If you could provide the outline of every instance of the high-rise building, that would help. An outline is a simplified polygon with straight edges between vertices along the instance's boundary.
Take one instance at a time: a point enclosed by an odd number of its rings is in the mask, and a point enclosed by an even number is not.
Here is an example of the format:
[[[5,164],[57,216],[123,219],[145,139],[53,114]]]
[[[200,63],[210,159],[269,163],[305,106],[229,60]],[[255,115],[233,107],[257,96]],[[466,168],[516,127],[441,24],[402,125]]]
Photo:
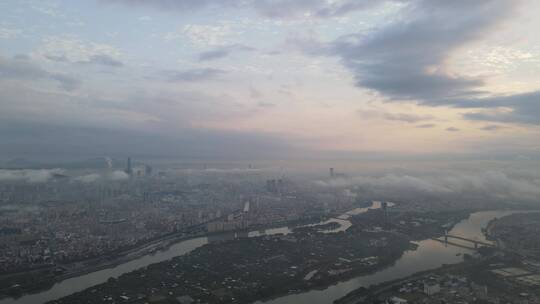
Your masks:
[[[335,168],[331,168],[329,169],[330,177],[334,177],[335,176],[334,169]]]
[[[388,203],[386,202],[382,202],[381,205],[384,215],[385,224],[386,223],[388,223]]]
[[[152,174],[152,167],[148,165],[145,165],[145,176],[151,176]]]
[[[277,188],[276,181],[275,179],[271,179],[266,181],[266,187],[267,191],[272,193],[277,192]]]
[[[127,167],[125,171],[126,173],[127,174],[131,176],[133,173],[131,162],[131,158],[129,157],[128,156],[127,163]]]

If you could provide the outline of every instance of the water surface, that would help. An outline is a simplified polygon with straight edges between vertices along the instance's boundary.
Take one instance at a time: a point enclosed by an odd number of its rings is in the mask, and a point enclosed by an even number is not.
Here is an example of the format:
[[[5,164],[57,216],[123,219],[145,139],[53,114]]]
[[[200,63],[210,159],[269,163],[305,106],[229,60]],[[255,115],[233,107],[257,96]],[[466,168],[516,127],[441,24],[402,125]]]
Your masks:
[[[437,268],[443,264],[456,263],[463,259],[455,254],[469,252],[468,250],[451,246],[446,247],[439,242],[428,240],[419,242],[419,248],[414,251],[408,251],[391,267],[372,275],[355,278],[329,287],[321,291],[311,291],[299,294],[282,297],[265,303],[277,304],[282,303],[330,303],[359,287],[404,277],[419,271]],[[26,295],[16,299],[10,298],[0,300],[0,304],[32,304],[41,303],[67,296],[105,282],[111,277],[116,278],[121,275],[152,264],[172,259],[174,257],[183,255],[211,242],[238,237],[240,233],[231,233],[207,237],[200,237],[179,242],[162,251],[146,255],[128,262],[123,263],[111,268],[104,269],[68,279],[55,284],[48,290],[33,294]],[[509,211],[488,211],[475,213],[455,226],[449,233],[485,241],[481,228],[485,227],[491,219],[513,213]],[[287,227],[281,227],[258,231],[253,231],[246,234],[250,237],[254,237],[266,234],[268,235],[281,233],[285,234],[292,233],[291,229]],[[380,208],[380,203],[374,202],[373,206],[366,208],[359,208],[346,213],[348,216],[365,212],[370,209]],[[334,221],[346,225],[338,227],[335,231],[341,231],[349,227],[350,223],[341,216],[337,219],[331,219],[322,223]]]

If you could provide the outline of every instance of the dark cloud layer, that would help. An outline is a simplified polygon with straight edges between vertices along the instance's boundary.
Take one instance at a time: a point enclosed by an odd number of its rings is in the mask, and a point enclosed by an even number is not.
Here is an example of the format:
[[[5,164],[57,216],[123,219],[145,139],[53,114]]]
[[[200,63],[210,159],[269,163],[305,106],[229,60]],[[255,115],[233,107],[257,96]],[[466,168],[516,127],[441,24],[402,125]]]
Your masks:
[[[416,127],[416,128],[427,129],[433,128],[437,126],[434,124],[422,124],[417,126]]]
[[[536,91],[528,93],[487,98],[467,99],[459,100],[455,101],[455,105],[459,107],[482,108],[488,108],[488,110],[475,113],[464,114],[465,118],[473,120],[480,120],[501,122],[514,123],[540,124],[540,91]],[[504,108],[508,108],[511,110],[504,110]]]
[[[487,125],[479,129],[486,131],[498,131],[505,128],[504,126],[491,124],[489,125]]]
[[[78,155],[80,157],[90,157],[98,155],[109,155],[122,157],[127,155],[138,156],[227,159],[248,158],[252,159],[263,158],[282,157],[291,153],[294,149],[280,138],[270,134],[185,128],[176,131],[175,134],[161,134],[132,130],[77,126],[73,125],[62,125],[58,123],[9,121],[4,120],[0,125],[0,157],[8,158],[23,157],[27,158],[53,156],[57,157]]]
[[[434,119],[434,117],[430,115],[425,115],[405,113],[393,113],[380,110],[358,110],[357,112],[362,118],[367,120],[377,118],[383,119],[391,121],[396,121],[410,123],[416,123],[420,122]]]
[[[23,80],[45,80],[54,81],[58,83],[60,87],[68,91],[75,89],[79,84],[78,80],[66,74],[50,72],[42,68],[38,65],[24,57],[18,57],[11,59],[0,56],[0,79]]]
[[[452,52],[474,41],[480,40],[499,26],[511,15],[520,1],[488,0],[470,1],[419,0],[410,2],[403,10],[403,16],[392,24],[367,34],[355,34],[343,36],[332,43],[320,46],[317,51],[316,44],[310,43],[313,48],[307,53],[333,55],[340,57],[344,65],[352,72],[358,86],[370,89],[377,92],[393,101],[415,101],[421,104],[435,106],[445,105],[460,108],[476,108],[489,110],[464,115],[465,119],[517,123],[540,124],[540,92],[500,97],[479,98],[488,94],[483,88],[484,82],[482,78],[474,78],[449,73],[445,68],[445,62]],[[508,108],[504,112],[499,108]]]
[[[213,95],[209,92],[186,91],[178,90],[170,91],[148,92],[142,89],[134,89],[133,94],[117,99],[102,99],[98,96],[60,92],[46,92],[15,83],[5,83],[0,80],[0,154],[0,158],[69,157],[73,156],[118,155],[200,158],[212,158],[219,159],[283,157],[294,151],[286,136],[259,131],[218,130],[199,126],[200,122],[234,119],[248,115],[254,110],[236,107],[234,98],[223,95]]]
[[[200,53],[198,57],[199,61],[208,61],[215,60],[223,58],[230,56],[233,52],[248,52],[256,50],[255,49],[244,45],[236,44],[234,45],[226,46],[203,52]]]
[[[450,53],[458,48],[483,36],[508,15],[512,7],[511,2],[499,0],[475,1],[445,1],[431,0],[429,1],[412,1],[403,11],[403,17],[391,24],[367,35],[357,34],[343,36],[333,43],[332,52],[341,58],[344,65],[352,71],[358,86],[374,90],[394,100],[414,100],[429,104],[438,104],[450,99],[462,96],[472,96],[478,93],[483,83],[482,79],[453,75],[445,71],[444,64]]]
[[[77,61],[76,63],[81,64],[92,64],[108,66],[113,67],[121,67],[125,65],[122,62],[108,55],[104,54],[98,54],[90,57],[86,60]],[[48,54],[43,57],[49,60],[56,62],[69,63],[73,63],[64,55],[58,55]]]

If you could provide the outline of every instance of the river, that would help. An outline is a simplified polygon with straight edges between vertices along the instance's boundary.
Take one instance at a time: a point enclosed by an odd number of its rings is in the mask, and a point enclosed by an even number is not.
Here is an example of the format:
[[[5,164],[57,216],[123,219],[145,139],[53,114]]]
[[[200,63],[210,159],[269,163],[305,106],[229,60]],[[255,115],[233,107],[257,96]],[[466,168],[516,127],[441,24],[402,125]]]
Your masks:
[[[281,297],[268,301],[256,303],[261,304],[288,304],[292,303],[299,304],[330,304],[334,301],[344,296],[350,292],[360,287],[365,287],[387,281],[403,278],[418,272],[437,268],[445,264],[450,264],[462,262],[463,256],[458,253],[472,253],[472,251],[463,248],[450,245],[446,247],[443,243],[432,240],[424,240],[417,243],[419,247],[415,250],[406,251],[401,258],[396,261],[394,265],[370,275],[360,276],[331,286],[323,290],[313,290],[298,294],[294,294]],[[448,234],[463,236],[467,238],[488,242],[485,237],[482,231],[492,219],[502,217],[514,213],[513,211],[485,211],[471,214],[469,218],[462,221],[456,225]]]
[[[416,272],[439,267],[443,264],[447,264],[460,262],[463,258],[455,254],[467,252],[467,250],[451,246],[446,247],[441,243],[429,240],[419,242],[417,250],[405,252],[403,256],[392,266],[372,275],[358,277],[329,287],[324,290],[309,291],[303,293],[285,296],[263,303],[268,304],[295,303],[330,303],[359,287],[404,277]],[[96,271],[76,277],[70,278],[55,284],[48,290],[33,294],[25,295],[19,298],[7,298],[0,300],[0,304],[37,304],[60,298],[105,282],[112,277],[116,278],[125,273],[156,263],[169,260],[176,256],[183,255],[211,242],[235,237],[239,234],[225,234],[211,237],[200,237],[179,242],[163,250],[118,265],[114,267]],[[474,213],[467,219],[457,224],[449,233],[485,241],[481,228],[485,227],[490,220],[496,217],[501,217],[514,212],[508,211],[488,211]],[[347,221],[347,217],[381,207],[379,202],[374,202],[371,207],[354,209],[335,219],[331,219],[322,223],[337,222],[342,225],[331,232],[341,231],[348,228],[351,223]],[[246,234],[250,237],[254,237],[266,234],[292,233],[288,226],[260,231],[253,231]]]

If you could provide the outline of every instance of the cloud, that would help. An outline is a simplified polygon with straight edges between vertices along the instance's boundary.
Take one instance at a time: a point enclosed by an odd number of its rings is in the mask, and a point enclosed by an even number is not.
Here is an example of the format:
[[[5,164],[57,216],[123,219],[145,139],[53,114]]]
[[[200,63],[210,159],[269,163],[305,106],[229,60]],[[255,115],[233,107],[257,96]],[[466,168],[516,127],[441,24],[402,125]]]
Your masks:
[[[387,120],[393,121],[397,121],[409,123],[417,123],[422,121],[431,120],[435,118],[430,115],[422,115],[406,113],[393,113],[382,110],[374,109],[369,110],[358,110],[357,113],[364,119],[368,120],[377,118]]]
[[[238,103],[237,99],[222,93],[209,91],[201,92],[190,90],[186,88],[177,88],[173,90],[164,88],[157,90],[141,87],[130,88],[130,92],[126,92],[116,98],[103,99],[101,93],[97,93],[86,95],[69,94],[61,92],[46,92],[23,85],[0,82],[0,126],[16,133],[17,129],[11,126],[13,122],[38,123],[47,123],[58,127],[48,131],[64,134],[64,130],[61,126],[108,129],[142,130],[146,132],[156,132],[164,134],[174,134],[184,128],[195,126],[203,128],[214,123],[220,124],[229,121],[233,122],[245,118],[251,117],[257,109],[253,106],[244,106]],[[42,130],[38,127],[30,131],[37,132]],[[26,138],[35,141],[40,138]],[[108,155],[105,150],[103,154]]]
[[[4,83],[0,81],[0,127],[7,133],[1,136],[9,135],[8,129],[16,133],[16,129],[12,127],[13,123],[20,122],[22,126],[18,124],[19,128],[23,127],[22,131],[29,128],[24,124],[41,123],[45,122],[52,125],[61,126],[76,126],[110,128],[131,128],[142,125],[146,127],[150,124],[159,121],[159,117],[154,116],[132,106],[125,106],[130,100],[122,100],[102,99],[99,95],[91,94],[87,96],[63,92],[50,92],[38,89],[28,84],[33,79],[27,79],[22,83]],[[48,131],[63,133],[63,129],[59,127]],[[26,139],[30,141],[41,141],[40,136]],[[41,129],[29,130],[38,133]]]
[[[290,38],[288,42],[306,54],[317,56],[336,56],[340,58],[343,65],[351,71],[358,87],[366,88],[374,91],[394,102],[411,101],[430,106],[450,106],[458,108],[467,108],[490,109],[464,115],[465,119],[515,123],[540,124],[540,91],[500,97],[481,97],[489,94],[482,88],[485,80],[451,73],[446,66],[448,60],[454,51],[468,44],[482,39],[510,17],[521,1],[488,0],[482,1],[439,1],[419,0],[408,2],[401,11],[401,16],[388,25],[377,28],[366,34],[365,32],[345,35],[329,43],[325,43],[312,38]]]
[[[8,28],[4,27],[0,27],[0,39],[11,39],[19,37],[22,32],[22,30],[18,29]]]
[[[219,59],[226,57],[230,54],[229,50],[223,48],[219,48],[214,50],[202,52],[199,55],[199,61],[207,61]]]
[[[395,121],[400,121],[410,123],[416,123],[422,121],[429,120],[433,119],[433,116],[429,115],[405,114],[407,113],[386,113],[383,115],[385,119]]]
[[[336,56],[336,52],[335,45],[331,43],[325,43],[313,36],[315,35],[311,34],[306,36],[295,34],[291,35],[286,39],[285,44],[290,49],[301,52],[307,55],[316,56]],[[281,54],[281,51],[274,51],[270,55]]]
[[[198,69],[193,69],[180,71],[178,70],[167,70],[161,72],[162,76],[169,82],[195,82],[215,79],[227,73],[226,71],[220,69],[208,68],[202,68]]]
[[[323,9],[329,9],[325,0],[293,0],[295,1],[287,0],[255,0],[251,4],[255,10],[265,17],[274,18],[293,18],[304,17],[307,15],[317,15],[317,12]]]
[[[455,127],[449,127],[445,130],[451,132],[456,132],[460,131],[460,129]]]
[[[274,107],[277,106],[273,103],[263,102],[259,102],[258,105],[259,107],[268,108]]]
[[[50,73],[50,78],[60,82],[60,86],[65,90],[68,91],[72,91],[76,89],[79,86],[80,82],[79,80],[67,75],[58,73]]]
[[[90,174],[89,174],[81,176],[74,178],[75,181],[85,183],[92,183],[97,181],[102,177],[98,174],[94,173]]]
[[[181,13],[185,13],[206,8],[215,8],[224,9],[231,8],[252,9],[264,17],[278,19],[302,18],[311,17],[322,18],[337,17],[345,15],[354,11],[368,9],[384,3],[386,1],[358,0],[340,0],[336,1],[320,0],[111,0],[106,3],[118,3],[133,6],[139,6],[144,5],[168,11],[175,10]]]
[[[324,43],[311,39],[296,39],[295,43],[305,53],[312,55],[338,56],[342,62],[353,74],[357,86],[375,91],[391,101],[413,101],[424,105],[437,106],[443,105],[459,108],[477,108],[490,110],[464,114],[465,119],[513,123],[540,124],[540,91],[500,97],[479,97],[489,95],[483,88],[485,82],[482,78],[459,75],[448,71],[447,62],[453,52],[468,44],[482,39],[509,18],[522,1],[487,0],[483,1],[439,1],[419,0],[408,2],[402,10],[400,18],[388,25],[375,29],[370,32],[345,35],[330,43]]]
[[[215,122],[219,124],[228,121],[237,121],[243,117],[250,117],[257,109],[256,105],[240,107],[232,97],[189,91],[172,91],[146,92],[140,89],[134,89],[133,94],[118,100],[102,100],[94,96],[81,97],[63,93],[50,93],[33,90],[24,86],[15,87],[11,84],[0,83],[0,153],[0,157],[66,157],[76,155],[80,157],[93,157],[97,155],[126,156],[164,156],[226,159],[271,157],[288,155],[294,148],[287,136],[259,131],[239,131],[215,129],[207,126]]]
[[[425,129],[437,127],[436,126],[435,124],[424,124],[416,126],[416,128],[421,128]]]
[[[345,35],[328,43],[313,39],[293,38],[288,41],[309,55],[337,56],[345,67],[352,72],[356,85],[378,93],[389,101],[397,102],[404,101],[433,106],[452,106],[458,108],[472,108],[466,101],[476,101],[481,96],[487,96],[484,78],[457,74],[448,69],[448,62],[454,52],[489,35],[511,17],[523,1],[491,0],[472,1],[416,0],[396,0],[378,1],[356,0],[205,0],[114,0],[113,3],[120,3],[127,6],[148,6],[169,11],[188,12],[206,8],[229,9],[250,9],[268,18],[284,19],[329,18],[342,16],[355,11],[369,9],[387,2],[400,3],[399,14],[385,25],[366,31]],[[178,31],[169,33],[165,38],[172,39],[187,37],[193,44],[200,45],[221,46],[199,54],[199,60],[206,61],[224,58],[231,54],[231,49],[226,47],[235,31],[228,25],[188,25]],[[529,102],[513,103],[514,97],[508,96],[507,104],[499,106],[511,108],[510,112],[481,111],[464,115],[465,119],[502,122],[539,124],[538,103]],[[529,58],[531,53],[519,53],[496,50],[503,53],[506,61],[516,58]],[[477,102],[477,108],[495,108],[486,102]]]
[[[340,17],[356,11],[371,9],[387,2],[404,2],[407,0],[383,0],[379,1],[365,0],[339,0],[335,1],[323,0],[253,0],[247,1],[248,5],[255,9],[259,14],[266,17],[276,19],[321,18],[325,18]]]
[[[120,61],[115,59],[108,55],[104,54],[99,54],[101,55],[93,55],[86,61],[79,61],[79,63],[88,64],[92,64],[103,65],[113,67],[122,67],[124,64]]]
[[[57,174],[62,174],[65,172],[60,169],[54,169],[48,170],[44,169],[38,170],[32,170],[28,169],[22,170],[6,170],[0,169],[0,182],[20,182],[37,183],[41,183],[46,182],[53,178]]]
[[[138,21],[144,22],[148,22],[153,20],[153,18],[149,16],[142,16],[136,19],[140,20]]]
[[[270,159],[294,155],[295,149],[286,139],[278,135],[261,132],[246,132],[223,130],[201,129],[186,127],[173,129],[163,132],[140,129],[134,129],[130,130],[113,128],[85,127],[64,124],[60,125],[44,122],[39,123],[6,121],[2,120],[0,124],[0,158],[22,157],[31,158],[61,157],[76,156],[80,158],[107,154],[122,157],[129,155],[136,157],[167,157],[223,160],[260,159]],[[124,174],[116,173],[114,179],[121,179]]]
[[[192,172],[213,173],[211,174],[220,173],[226,173],[224,174],[234,173],[241,174],[259,172],[265,171],[269,171],[272,170],[268,168],[262,169],[256,168],[258,169],[250,168],[232,168],[228,169],[218,168],[207,168],[205,169],[200,170],[194,169],[187,169],[186,171]]]
[[[354,11],[361,10],[369,9],[380,5],[386,1],[355,0],[345,0],[343,1],[335,1],[329,2],[325,5],[320,6],[314,13],[316,16],[325,18],[330,17],[337,17],[342,16]],[[405,1],[394,0],[393,2],[403,2]]]
[[[261,98],[263,95],[260,91],[251,85],[249,87],[249,93],[251,98],[256,99]]]
[[[60,73],[50,72],[40,67],[40,66],[29,60],[19,57],[12,59],[7,58],[0,56],[0,80],[4,79],[7,80],[29,80],[33,81],[38,80],[46,80],[58,82],[60,87],[68,91],[74,90],[80,83],[80,81],[68,75]]]
[[[228,46],[220,47],[209,51],[201,52],[198,57],[199,61],[208,61],[220,59],[230,56],[233,52],[250,52],[255,50],[255,49],[244,45],[238,44]]]
[[[504,96],[470,99],[461,99],[453,101],[456,107],[469,108],[479,108],[484,110],[473,113],[468,113],[463,116],[467,119],[511,123],[540,124],[540,91],[526,93],[506,96]]]
[[[129,179],[129,175],[123,171],[118,170],[113,172],[107,177],[114,181],[118,181],[125,180]]]
[[[52,61],[66,63],[89,64],[106,66],[111,67],[121,67],[125,64],[118,58],[122,58],[122,52],[118,49],[110,45],[86,41],[71,37],[50,37],[45,39],[44,43],[35,53],[36,56]]]
[[[236,33],[232,28],[230,24],[209,25],[193,24],[189,24],[180,29],[166,33],[163,38],[168,41],[177,40],[177,39],[188,40],[192,44],[199,47],[216,46],[224,47],[229,44],[231,39]]]
[[[65,63],[70,61],[63,55],[59,55],[45,54],[44,57],[45,58],[51,61]]]
[[[480,128],[480,130],[489,131],[497,131],[507,128],[504,126],[491,124]]]
[[[84,183],[92,183],[104,181],[120,181],[129,179],[129,175],[123,171],[121,170],[116,170],[111,172],[105,173],[93,173],[80,176],[73,178],[74,181]]]
[[[108,3],[116,3],[128,5],[133,6],[138,6],[142,5],[154,7],[168,11],[173,10],[177,10],[180,12],[187,12],[212,6],[222,7],[227,6],[234,6],[239,4],[243,1],[235,0],[104,0],[101,2]]]
[[[484,80],[449,73],[445,67],[445,62],[453,51],[469,43],[482,38],[511,13],[515,2],[499,0],[475,1],[426,1],[412,1],[403,9],[401,18],[387,26],[375,30],[368,34],[355,34],[343,36],[332,43],[332,53],[340,57],[344,65],[352,72],[358,86],[376,91],[393,100],[412,100],[427,104],[439,104],[456,97],[473,96],[479,93]]]
[[[350,178],[340,178],[316,182],[319,186],[334,187],[348,187],[357,186],[374,195],[380,195],[387,198],[392,197],[407,199],[418,199],[428,196],[437,197],[442,200],[468,199],[479,198],[484,201],[497,200],[507,202],[518,200],[528,201],[538,203],[537,199],[540,194],[540,181],[534,172],[516,174],[500,171],[488,171],[481,173],[463,173],[452,170],[443,170],[442,172],[416,173],[400,174],[390,173],[379,176],[358,176]]]

